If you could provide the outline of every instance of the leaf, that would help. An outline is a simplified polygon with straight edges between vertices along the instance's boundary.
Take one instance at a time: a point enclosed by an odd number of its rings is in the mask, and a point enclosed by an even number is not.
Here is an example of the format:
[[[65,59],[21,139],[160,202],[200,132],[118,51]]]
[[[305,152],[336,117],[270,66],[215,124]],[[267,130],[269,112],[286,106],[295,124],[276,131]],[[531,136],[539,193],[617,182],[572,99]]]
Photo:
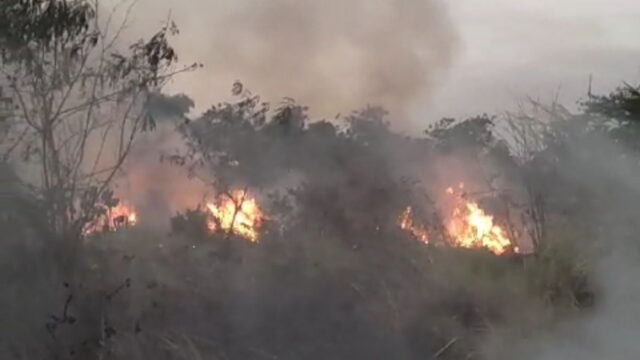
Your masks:
[[[243,84],[239,81],[235,81],[232,87],[232,95],[237,96],[241,95],[241,94],[243,90]]]

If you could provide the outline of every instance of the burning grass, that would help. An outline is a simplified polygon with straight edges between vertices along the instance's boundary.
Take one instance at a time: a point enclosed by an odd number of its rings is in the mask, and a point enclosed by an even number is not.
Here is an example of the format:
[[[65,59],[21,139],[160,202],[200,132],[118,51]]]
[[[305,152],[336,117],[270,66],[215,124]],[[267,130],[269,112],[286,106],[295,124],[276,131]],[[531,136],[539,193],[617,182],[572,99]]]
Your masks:
[[[466,199],[463,195],[464,184],[460,183],[458,192],[451,187],[445,190],[449,204],[445,207],[453,209],[448,212],[443,211],[445,233],[444,235],[449,246],[473,249],[486,249],[497,255],[502,255],[509,251],[516,251],[515,239],[510,239],[503,227],[499,226],[492,215],[488,214],[476,201]],[[407,207],[400,217],[398,223],[399,227],[408,232],[417,239],[425,243],[429,243],[429,236],[430,230],[416,221],[413,216],[413,211],[411,207]]]
[[[428,232],[425,226],[421,225],[415,223],[413,216],[413,211],[412,207],[407,207],[400,217],[399,220],[399,225],[401,229],[406,231],[413,235],[417,239],[425,243],[425,244],[429,243],[429,239]]]
[[[221,196],[214,202],[210,202],[206,204],[206,208],[209,213],[210,218],[207,224],[208,229],[212,232],[220,231],[234,234],[242,237],[252,242],[258,242],[259,238],[259,229],[264,219],[264,215],[259,206],[256,199],[250,196],[247,190],[234,190]]]
[[[136,226],[138,222],[138,213],[132,205],[126,202],[120,202],[115,207],[107,208],[104,214],[86,228],[83,233],[87,235],[103,232],[115,231],[122,228]]]

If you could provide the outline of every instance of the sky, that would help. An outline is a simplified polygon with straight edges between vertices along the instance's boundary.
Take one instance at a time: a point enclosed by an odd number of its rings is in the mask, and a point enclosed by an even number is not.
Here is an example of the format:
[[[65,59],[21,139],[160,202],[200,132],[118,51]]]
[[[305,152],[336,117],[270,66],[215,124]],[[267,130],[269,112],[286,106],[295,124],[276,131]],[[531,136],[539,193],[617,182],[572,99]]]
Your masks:
[[[640,13],[640,0],[550,0],[522,1],[506,0],[449,0],[449,10],[460,37],[460,51],[445,78],[434,92],[415,105],[414,118],[418,124],[423,113],[436,117],[449,116],[469,116],[480,112],[497,113],[514,108],[528,96],[549,102],[557,95],[560,101],[570,106],[587,93],[590,75],[593,76],[592,87],[594,92],[609,92],[623,81],[632,83],[640,81]]]
[[[319,117],[330,117],[370,103],[381,103],[401,119],[394,126],[412,132],[424,129],[426,125],[442,117],[463,117],[485,112],[495,114],[514,109],[528,96],[549,102],[556,96],[563,103],[572,107],[587,91],[591,75],[593,92],[609,92],[623,81],[640,82],[640,1],[628,0],[391,0],[324,0],[320,2],[306,0],[138,0],[131,22],[135,30],[155,27],[170,13],[182,30],[175,44],[182,60],[202,62],[206,67],[196,73],[183,76],[170,85],[169,91],[187,93],[195,99],[199,110],[227,98],[233,81],[241,80],[250,88],[269,100],[290,96],[310,105]]]

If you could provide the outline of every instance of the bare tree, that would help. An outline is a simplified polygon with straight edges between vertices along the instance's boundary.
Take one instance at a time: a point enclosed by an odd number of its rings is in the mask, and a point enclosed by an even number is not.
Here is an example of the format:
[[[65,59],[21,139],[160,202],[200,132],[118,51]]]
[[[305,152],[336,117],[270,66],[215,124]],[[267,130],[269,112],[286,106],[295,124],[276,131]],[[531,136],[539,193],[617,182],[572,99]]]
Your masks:
[[[524,171],[522,182],[525,192],[526,202],[522,205],[524,209],[523,220],[535,251],[539,248],[545,236],[547,220],[545,206],[547,195],[547,190],[541,185],[535,175],[545,172],[540,168],[539,161],[543,154],[553,142],[556,135],[554,124],[567,119],[572,115],[564,106],[560,105],[556,96],[550,105],[545,105],[533,98],[527,99],[526,105],[522,105],[517,113],[506,113],[505,118],[506,129],[502,137],[509,146],[510,151],[515,159]]]
[[[123,22],[115,22],[117,8],[103,17],[97,0],[9,0],[0,7],[0,41],[0,82],[9,90],[5,94],[16,107],[9,119],[9,134],[0,145],[1,155],[6,161],[19,156],[38,169],[39,177],[31,182],[46,206],[51,227],[59,234],[69,237],[80,238],[84,228],[117,202],[111,189],[139,133],[153,128],[154,123],[145,106],[149,95],[159,91],[172,76],[195,66],[176,67],[176,51],[168,44],[168,37],[177,33],[175,25],[169,20],[151,39],[138,41],[127,47],[122,46],[122,36],[131,8],[126,8]]]

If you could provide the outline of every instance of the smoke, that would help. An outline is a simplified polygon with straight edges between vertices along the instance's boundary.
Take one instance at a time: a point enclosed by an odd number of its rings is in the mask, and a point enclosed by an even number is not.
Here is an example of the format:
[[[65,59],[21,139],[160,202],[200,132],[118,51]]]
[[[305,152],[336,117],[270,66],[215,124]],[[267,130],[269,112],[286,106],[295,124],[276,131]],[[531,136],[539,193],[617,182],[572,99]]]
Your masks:
[[[275,0],[270,1],[234,0],[211,1],[192,0],[187,7],[179,0],[144,0],[136,6],[134,23],[147,29],[156,28],[159,23],[148,19],[162,19],[171,8],[171,17],[182,30],[174,42],[182,60],[201,62],[205,68],[176,80],[175,86],[193,96],[200,107],[206,107],[226,94],[234,80],[244,81],[254,93],[264,94],[272,101],[289,96],[309,106],[315,115],[332,117],[370,104],[383,106],[402,119],[410,105],[422,95],[427,94],[451,63],[456,51],[456,34],[443,2],[438,0],[350,1],[329,0],[321,1]]]
[[[596,313],[586,320],[564,327],[557,332],[535,352],[534,360],[574,359],[607,359],[618,360],[636,358],[640,352],[640,345],[637,341],[636,335],[640,329],[640,322],[638,300],[640,300],[640,288],[636,280],[640,269],[638,265],[638,254],[637,250],[630,252],[617,251],[603,260],[599,267],[599,279],[602,289],[603,297],[601,306]]]
[[[176,153],[184,153],[186,149],[182,135],[175,128],[184,121],[186,115],[194,105],[191,99],[183,94],[168,96],[156,93],[151,95],[147,105],[147,109],[155,121],[157,126],[154,131],[141,133],[126,164],[124,174],[118,183],[116,191],[117,196],[130,203],[140,212],[139,222],[141,226],[158,230],[166,230],[169,224],[168,219],[177,213],[186,209],[195,207],[202,202],[203,198],[209,189],[201,180],[188,177],[186,169],[164,159]]]
[[[535,336],[522,338],[514,343],[508,335],[488,346],[501,350],[489,349],[490,358],[521,358],[535,360],[580,359],[590,360],[603,359],[636,359],[640,353],[640,345],[635,337],[640,329],[640,287],[636,279],[640,273],[640,249],[638,245],[639,228],[637,222],[638,202],[640,198],[640,158],[630,149],[600,134],[583,134],[566,142],[566,159],[559,171],[559,178],[575,187],[585,189],[593,201],[589,206],[594,213],[589,233],[586,237],[576,236],[581,229],[572,228],[573,236],[567,240],[574,244],[573,260],[587,269],[595,292],[595,303],[591,309],[583,310],[575,317],[570,317],[555,326],[539,328]],[[506,354],[496,355],[506,349]],[[579,223],[571,226],[587,226]],[[553,184],[562,189],[562,184]]]
[[[174,128],[168,124],[162,124],[151,134],[146,134],[138,143],[127,165],[126,174],[118,184],[116,191],[117,196],[126,202],[131,203],[139,213],[139,222],[141,226],[158,230],[168,230],[169,219],[177,213],[186,209],[195,207],[203,201],[205,195],[210,189],[200,180],[187,177],[187,171],[182,167],[161,160],[164,155],[171,154],[177,151],[185,151],[180,137],[176,132]]]
[[[311,115],[333,117],[371,104],[382,105],[391,111],[393,119],[405,119],[411,103],[430,90],[440,76],[450,65],[456,50],[456,36],[444,3],[438,0],[382,1],[357,0],[344,3],[336,0],[319,2],[283,0],[270,1],[194,0],[187,6],[176,0],[151,1],[143,0],[134,5],[131,21],[133,34],[156,30],[169,13],[182,32],[171,41],[184,62],[198,61],[205,67],[179,76],[169,89],[184,91],[197,102],[196,112],[225,97],[234,81],[241,80],[252,91],[276,102],[283,97],[292,97],[311,108]],[[193,182],[186,183],[184,173],[166,164],[157,164],[158,151],[170,152],[180,147],[179,135],[171,132],[167,125],[161,124],[156,135],[149,136],[138,146],[139,152],[131,158],[126,184],[122,184],[119,195],[134,202],[137,208],[148,209],[160,219],[176,211],[175,206],[193,206],[199,198],[194,197],[185,203],[183,193],[175,188],[193,188]],[[187,97],[175,97],[154,105],[155,116],[182,117],[192,106]],[[119,7],[116,14],[124,15],[126,7]],[[152,150],[160,145],[164,150]]]
[[[611,252],[599,260],[594,270],[594,278],[598,285],[599,294],[596,307],[592,313],[584,314],[578,318],[560,325],[551,331],[545,332],[532,339],[528,339],[522,344],[518,346],[511,356],[534,360],[579,359],[591,360],[602,359],[622,360],[636,358],[640,351],[640,345],[635,338],[640,328],[640,322],[638,300],[640,300],[640,288],[636,280],[640,270],[638,249],[616,244]]]
[[[487,132],[488,120],[483,118],[418,138],[403,137],[387,129],[380,113],[374,109],[352,116],[348,132],[325,121],[305,125],[303,110],[295,107],[254,128],[254,108],[237,113],[218,110],[212,120],[205,117],[189,122],[194,130],[186,133],[221,171],[213,174],[256,189],[268,216],[259,244],[250,244],[226,234],[161,233],[173,213],[196,205],[208,187],[188,178],[184,168],[159,162],[161,155],[184,152],[184,136],[175,129],[194,105],[188,97],[154,95],[148,105],[159,123],[155,132],[142,134],[130,157],[116,193],[139,211],[142,227],[104,234],[62,248],[30,228],[38,226],[11,218],[18,189],[6,168],[0,168],[0,231],[8,235],[0,259],[0,278],[9,285],[0,298],[0,323],[13,324],[0,330],[0,358],[54,355],[80,351],[78,357],[146,358],[311,359],[344,358],[456,359],[473,357],[483,341],[506,330],[526,328],[529,338],[515,331],[502,341],[521,358],[536,360],[571,359],[631,359],[640,351],[633,337],[640,328],[637,307],[640,290],[634,283],[638,262],[623,245],[635,239],[640,187],[637,160],[606,138],[568,132],[566,148],[550,150],[556,174],[518,166]],[[187,91],[202,99],[215,99],[238,78],[255,91],[273,98],[290,95],[322,112],[349,110],[376,102],[401,115],[422,91],[427,91],[451,60],[455,37],[439,2],[407,0],[390,3],[356,0],[348,3],[276,0],[260,2],[221,0],[214,6],[204,0],[193,0],[190,8],[170,0],[152,3],[159,12],[166,5],[177,5],[173,18],[184,28],[177,47],[183,57],[203,61],[208,67],[185,78],[194,85]],[[415,213],[429,221],[437,211],[449,214],[442,189],[464,181],[465,197],[487,197],[498,208],[509,199],[491,188],[509,188],[526,176],[550,187],[552,222],[577,221],[590,236],[573,227],[568,235],[577,247],[599,240],[615,251],[598,258],[596,307],[579,314],[561,306],[576,300],[577,254],[531,257],[494,257],[487,253],[426,246],[397,229],[397,215],[409,205],[419,204]],[[580,318],[542,333],[537,327],[569,318],[563,311]],[[582,190],[587,190],[572,215],[562,213]],[[558,306],[545,300],[560,287]],[[141,6],[152,15],[151,0]],[[285,195],[266,193],[280,187]],[[69,266],[72,255],[82,260]]]
[[[549,360],[565,358],[596,359],[625,359],[636,358],[640,352],[640,346],[635,336],[640,330],[639,304],[640,288],[636,279],[640,273],[638,244],[637,206],[640,196],[640,171],[637,166],[640,161],[636,154],[606,139],[593,138],[583,140],[571,150],[577,152],[578,166],[566,170],[576,181],[579,176],[588,176],[593,190],[593,182],[606,190],[600,190],[602,212],[599,219],[602,230],[597,239],[604,250],[596,261],[595,270],[595,277],[600,295],[595,311],[585,319],[562,327],[552,338],[542,342],[541,351],[535,353],[534,360]]]

